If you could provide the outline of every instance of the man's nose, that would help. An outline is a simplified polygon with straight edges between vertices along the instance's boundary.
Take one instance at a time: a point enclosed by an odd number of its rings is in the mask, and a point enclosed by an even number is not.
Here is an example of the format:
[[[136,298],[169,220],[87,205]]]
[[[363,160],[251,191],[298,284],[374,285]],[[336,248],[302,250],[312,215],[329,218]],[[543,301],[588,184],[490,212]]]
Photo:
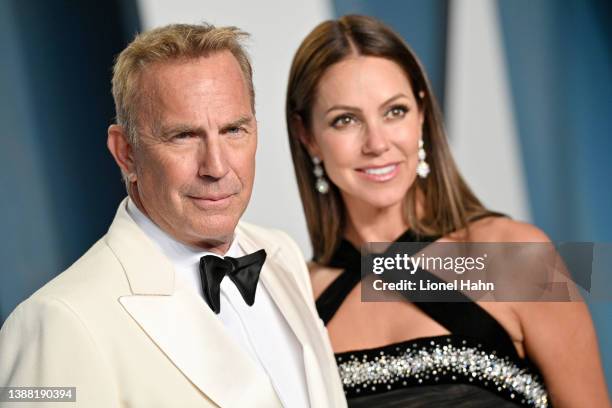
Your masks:
[[[202,147],[203,152],[199,156],[199,177],[218,179],[222,178],[228,171],[228,167],[220,135],[208,135]]]
[[[386,134],[386,130],[381,126],[376,124],[372,124],[365,127],[364,142],[362,148],[362,153],[369,155],[379,155],[385,152],[390,148],[388,135]]]

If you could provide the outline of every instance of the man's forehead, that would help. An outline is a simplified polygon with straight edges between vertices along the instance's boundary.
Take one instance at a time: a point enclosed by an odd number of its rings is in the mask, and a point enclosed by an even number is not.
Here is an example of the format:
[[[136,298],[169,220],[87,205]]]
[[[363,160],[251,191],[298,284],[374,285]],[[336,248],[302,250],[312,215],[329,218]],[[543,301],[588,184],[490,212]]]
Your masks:
[[[161,125],[190,123],[197,124],[203,120],[216,122],[222,124],[234,121],[244,117],[253,116],[249,91],[242,77],[239,67],[225,64],[235,58],[231,55],[213,59],[209,58],[205,61],[194,60],[157,66],[148,73],[143,85],[143,91],[147,93],[145,111],[154,115]],[[211,62],[214,67],[210,68]]]
[[[141,71],[141,82],[148,87],[153,87],[161,89],[168,88],[185,83],[189,83],[198,80],[219,80],[226,79],[245,84],[246,82],[239,64],[231,52],[227,50],[224,50],[212,53],[205,56],[192,58],[181,58],[150,63]]]

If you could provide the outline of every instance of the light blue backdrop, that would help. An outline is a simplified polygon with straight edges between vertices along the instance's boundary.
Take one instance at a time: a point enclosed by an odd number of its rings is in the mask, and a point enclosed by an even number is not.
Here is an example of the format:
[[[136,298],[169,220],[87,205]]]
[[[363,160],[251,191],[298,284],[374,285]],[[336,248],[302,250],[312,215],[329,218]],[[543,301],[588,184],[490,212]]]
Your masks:
[[[73,262],[107,230],[119,200],[125,195],[119,172],[106,148],[106,129],[115,115],[110,89],[111,68],[114,55],[124,47],[139,25],[132,1],[108,2],[73,2],[69,8],[61,1],[28,2],[12,0],[0,2],[0,48],[3,54],[0,60],[0,122],[1,126],[0,173],[0,223],[3,232],[0,236],[0,317],[3,322],[16,305]]]

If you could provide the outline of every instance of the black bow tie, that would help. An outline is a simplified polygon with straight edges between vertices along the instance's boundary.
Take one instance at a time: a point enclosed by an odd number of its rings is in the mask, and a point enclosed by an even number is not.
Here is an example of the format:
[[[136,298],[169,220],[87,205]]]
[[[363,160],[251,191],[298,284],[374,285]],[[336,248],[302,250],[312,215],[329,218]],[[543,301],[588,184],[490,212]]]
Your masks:
[[[260,272],[266,257],[266,251],[262,249],[250,254],[238,258],[226,257],[222,258],[212,255],[207,255],[200,258],[200,272],[204,299],[217,315],[220,311],[220,285],[223,279],[227,275],[232,280],[238,289],[246,303],[250,306],[254,304],[256,288]]]

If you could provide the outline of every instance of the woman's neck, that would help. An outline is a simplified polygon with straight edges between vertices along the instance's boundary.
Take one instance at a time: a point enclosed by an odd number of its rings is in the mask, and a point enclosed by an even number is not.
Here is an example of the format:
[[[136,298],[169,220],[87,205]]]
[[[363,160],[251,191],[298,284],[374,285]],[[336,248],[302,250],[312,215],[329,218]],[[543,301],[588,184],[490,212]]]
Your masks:
[[[347,226],[345,230],[345,237],[355,245],[359,246],[366,242],[392,242],[409,228],[403,214],[402,204],[401,202],[396,205],[385,208],[376,208],[364,203],[355,203],[347,204]]]

